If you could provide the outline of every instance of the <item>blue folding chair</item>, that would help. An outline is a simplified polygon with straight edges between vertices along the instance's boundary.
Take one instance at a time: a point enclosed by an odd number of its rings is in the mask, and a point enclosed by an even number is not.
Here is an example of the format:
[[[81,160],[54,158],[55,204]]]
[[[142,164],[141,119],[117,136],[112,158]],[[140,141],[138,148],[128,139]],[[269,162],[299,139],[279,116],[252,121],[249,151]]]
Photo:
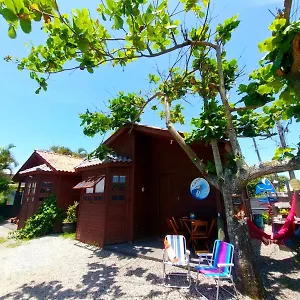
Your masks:
[[[180,235],[166,235],[165,239],[171,247],[171,250],[175,257],[176,262],[170,261],[170,257],[168,256],[168,252],[165,248],[163,251],[163,279],[164,285],[168,287],[185,288],[189,288],[191,285],[191,281],[190,266],[189,259],[190,251],[186,249],[186,240],[184,236]],[[170,285],[166,284],[166,276],[176,276],[187,277],[188,281],[188,285],[186,286],[174,285]],[[187,272],[178,273],[172,272],[166,273],[166,265],[175,266],[182,266],[187,267]]]
[[[204,297],[201,293],[198,288],[199,280],[199,275],[200,273],[207,277],[214,278],[216,281],[217,287],[217,291],[216,300],[218,300],[219,296],[219,289],[220,287],[227,292],[233,296],[238,297],[237,291],[231,273],[233,265],[234,266],[233,262],[234,246],[231,244],[218,240],[217,239],[214,243],[213,253],[207,253],[199,254],[199,265],[196,266],[197,274],[196,288],[197,292],[201,294]],[[220,285],[220,280],[224,280],[230,280],[233,285],[236,296],[229,291]],[[207,264],[201,264],[203,260],[206,260]]]

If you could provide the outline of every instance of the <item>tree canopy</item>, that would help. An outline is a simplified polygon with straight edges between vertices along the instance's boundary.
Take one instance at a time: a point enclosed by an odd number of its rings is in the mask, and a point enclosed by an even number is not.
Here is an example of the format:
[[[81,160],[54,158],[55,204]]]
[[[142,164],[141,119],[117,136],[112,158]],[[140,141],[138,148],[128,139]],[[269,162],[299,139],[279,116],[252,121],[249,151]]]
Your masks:
[[[62,146],[55,145],[50,147],[50,150],[56,153],[66,155],[70,155],[76,157],[83,158],[87,157],[88,153],[87,152],[84,148],[81,147],[76,150],[77,151],[73,151],[69,148],[64,146]]]
[[[209,182],[221,191],[224,201],[229,238],[234,244],[239,253],[237,262],[238,272],[250,294],[256,297],[261,294],[259,287],[259,279],[255,274],[250,251],[251,247],[245,224],[234,217],[232,199],[233,194],[241,194],[248,182],[265,175],[300,168],[300,150],[288,148],[278,148],[273,160],[256,166],[249,166],[246,162],[239,143],[238,137],[272,136],[276,121],[291,119],[300,122],[300,89],[299,84],[300,56],[300,21],[290,22],[290,13],[292,1],[284,0],[284,11],[279,10],[273,22],[269,27],[270,36],[259,44],[260,50],[265,53],[258,68],[252,72],[247,80],[238,86],[239,101],[231,103],[229,97],[241,74],[236,59],[230,59],[226,52],[227,45],[241,22],[236,15],[215,26],[211,24],[210,0],[179,0],[175,4],[165,0],[102,0],[97,9],[97,16],[93,18],[87,8],[75,9],[70,13],[62,12],[56,0],[1,0],[0,13],[8,23],[8,35],[12,38],[16,38],[18,26],[26,33],[30,33],[32,29],[31,22],[41,22],[46,36],[45,44],[31,46],[29,57],[15,59],[8,55],[5,60],[16,62],[19,70],[28,70],[31,78],[38,83],[37,93],[48,88],[48,79],[56,74],[70,70],[79,70],[94,73],[96,69],[105,64],[124,67],[139,59],[148,59],[172,54],[172,66],[163,73],[149,74],[149,81],[152,86],[150,95],[144,91],[124,94],[121,90],[117,97],[109,100],[107,111],[87,111],[80,116],[85,135],[92,136],[115,130],[128,123],[138,123],[146,107],[150,106],[153,110],[158,111],[160,117],[165,120],[167,128],[198,169],[205,175]],[[191,94],[203,100],[203,105],[196,111],[192,120],[192,130],[183,137],[176,130],[174,124],[185,124],[184,109],[184,98]],[[189,146],[190,141],[201,139],[210,145],[214,156],[214,162],[204,163]],[[226,139],[231,145],[231,154],[224,166],[221,160],[218,145],[220,139]],[[102,145],[93,153],[98,156],[103,156],[107,150]],[[193,20],[191,27],[179,21],[182,14],[186,19]]]
[[[15,147],[11,144],[6,147],[0,147],[0,202],[4,202],[5,201],[7,196],[10,192],[10,186],[12,169],[17,166],[17,162],[14,157],[11,150]]]

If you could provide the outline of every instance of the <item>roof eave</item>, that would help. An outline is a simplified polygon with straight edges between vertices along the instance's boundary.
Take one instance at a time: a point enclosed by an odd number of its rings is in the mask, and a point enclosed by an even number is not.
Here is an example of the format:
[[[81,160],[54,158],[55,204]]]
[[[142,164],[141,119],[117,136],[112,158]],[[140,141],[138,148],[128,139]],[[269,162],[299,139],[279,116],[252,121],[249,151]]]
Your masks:
[[[88,170],[99,169],[115,167],[128,167],[132,166],[133,163],[131,162],[109,162],[107,163],[99,164],[95,165],[80,167],[79,167],[75,169],[79,172],[87,171]]]

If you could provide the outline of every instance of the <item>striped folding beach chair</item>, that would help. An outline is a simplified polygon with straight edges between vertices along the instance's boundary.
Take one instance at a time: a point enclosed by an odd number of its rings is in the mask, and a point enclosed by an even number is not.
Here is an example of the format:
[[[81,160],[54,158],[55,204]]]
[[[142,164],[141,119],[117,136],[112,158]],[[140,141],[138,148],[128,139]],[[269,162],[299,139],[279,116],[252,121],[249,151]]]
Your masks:
[[[218,240],[217,239],[214,243],[213,253],[207,253],[199,254],[199,265],[196,266],[197,273],[196,290],[204,297],[201,293],[198,288],[199,280],[199,273],[200,273],[207,277],[214,278],[216,281],[217,287],[217,291],[216,300],[219,298],[219,289],[220,287],[227,292],[233,296],[235,295],[220,285],[220,280],[225,279],[230,280],[233,285],[234,291],[236,295],[236,298],[238,298],[238,296],[234,282],[231,273],[232,267],[234,266],[233,262],[234,246],[231,244]],[[206,265],[200,264],[204,261],[202,260],[206,260],[207,264]]]
[[[191,284],[191,279],[189,259],[190,251],[186,249],[186,240],[184,236],[180,235],[167,235],[165,238],[165,248],[163,251],[163,281],[165,286],[170,287],[185,288],[189,288]],[[165,283],[168,276],[179,276],[183,277],[183,276],[187,277],[188,282],[188,286],[173,285]],[[172,272],[166,273],[166,265],[175,266],[182,266],[187,267],[187,272]]]

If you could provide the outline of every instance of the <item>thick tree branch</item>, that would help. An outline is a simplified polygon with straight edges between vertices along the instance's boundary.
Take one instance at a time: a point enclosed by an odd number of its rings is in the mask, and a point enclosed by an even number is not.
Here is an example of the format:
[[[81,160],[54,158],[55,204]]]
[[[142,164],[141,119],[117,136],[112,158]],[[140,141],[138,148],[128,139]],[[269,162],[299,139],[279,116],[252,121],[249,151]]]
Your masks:
[[[253,166],[249,168],[249,173],[248,182],[259,177],[266,175],[288,171],[296,170],[300,170],[300,157],[296,155],[293,159],[281,161],[274,161],[262,163],[260,166]]]
[[[214,140],[209,144],[211,144],[213,153],[216,170],[218,178],[222,180],[222,181],[224,180],[223,175],[224,177],[223,171],[223,167],[220,154],[218,145],[218,141]]]
[[[170,113],[170,105],[168,99],[168,98],[165,94],[164,99],[165,109],[166,121],[166,125],[169,131],[179,145],[185,152],[197,168],[203,173],[205,173],[205,170],[206,166],[189,145],[187,145],[184,139],[178,132],[174,127],[170,119],[171,118]],[[215,178],[209,175],[205,175],[206,179],[214,186],[219,190],[219,186],[217,178]]]
[[[156,93],[145,101],[145,102],[142,107],[141,107],[139,112],[138,115],[137,115],[132,123],[132,127],[130,131],[134,128],[133,127],[138,119],[139,119],[141,115],[144,111],[146,107],[151,101],[160,96],[163,96],[163,94],[164,93],[158,92]]]
[[[228,101],[226,94],[222,64],[222,53],[220,44],[218,41],[218,43],[214,49],[216,50],[216,55],[218,68],[219,80],[219,90],[224,109],[225,114],[227,119],[227,133],[230,141],[233,153],[236,159],[236,163],[238,167],[239,171],[245,168],[246,164],[243,158],[241,149],[238,141],[236,132],[234,128],[233,123],[231,112],[231,108]]]

